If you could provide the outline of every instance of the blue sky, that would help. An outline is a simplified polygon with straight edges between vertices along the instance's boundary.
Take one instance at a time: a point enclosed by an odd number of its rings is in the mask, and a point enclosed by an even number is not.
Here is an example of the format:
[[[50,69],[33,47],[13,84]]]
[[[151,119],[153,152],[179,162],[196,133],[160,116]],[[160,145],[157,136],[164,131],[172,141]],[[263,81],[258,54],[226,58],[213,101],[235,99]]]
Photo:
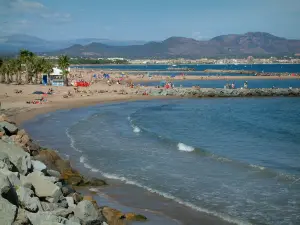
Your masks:
[[[51,40],[86,38],[105,38],[117,40],[162,40],[172,36],[181,36],[199,39],[208,39],[219,35],[233,33],[245,33],[249,31],[260,31],[269,32],[275,35],[290,38],[300,38],[299,24],[300,20],[300,0],[208,0],[204,1],[196,0],[84,0],[0,0],[0,36],[10,34],[27,34]]]

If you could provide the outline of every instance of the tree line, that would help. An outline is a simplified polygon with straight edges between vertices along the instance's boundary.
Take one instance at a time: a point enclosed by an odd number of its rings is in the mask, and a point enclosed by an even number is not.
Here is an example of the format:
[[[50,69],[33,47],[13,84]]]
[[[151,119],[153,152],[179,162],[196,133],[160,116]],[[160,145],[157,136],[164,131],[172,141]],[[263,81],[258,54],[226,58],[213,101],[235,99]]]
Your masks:
[[[36,55],[32,52],[27,50],[20,50],[20,51],[17,57],[9,59],[0,59],[0,83],[4,83],[11,84],[9,83],[22,84],[37,84],[41,82],[43,74],[49,74],[53,72],[54,63],[50,61]],[[70,65],[70,61],[69,57],[65,55],[61,55],[57,61],[57,65],[63,72],[63,76],[67,80],[68,70],[67,70]]]

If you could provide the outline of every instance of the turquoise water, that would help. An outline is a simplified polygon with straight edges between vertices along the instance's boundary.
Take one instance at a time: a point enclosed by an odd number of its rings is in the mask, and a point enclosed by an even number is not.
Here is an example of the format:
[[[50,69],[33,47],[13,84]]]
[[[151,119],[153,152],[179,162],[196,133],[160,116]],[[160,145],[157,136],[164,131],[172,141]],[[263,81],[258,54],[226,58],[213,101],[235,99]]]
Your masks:
[[[260,72],[280,72],[299,73],[300,71],[300,64],[255,64],[251,65],[247,64],[247,65],[242,64],[238,65],[226,65],[228,64],[220,65],[213,65],[215,64],[207,65],[192,65],[189,64],[185,65],[179,65],[174,68],[186,67],[195,69],[197,71],[203,71],[207,69],[231,70],[252,70]],[[124,70],[124,71],[128,70],[135,71],[133,70],[140,71],[154,71],[158,70],[162,71],[167,70],[167,68],[171,66],[169,65],[91,65],[87,66],[72,66],[75,67],[80,68],[99,69],[103,69]]]
[[[172,81],[175,86],[176,87],[181,87],[179,86],[186,87],[199,86],[203,88],[222,88],[227,84],[225,83],[230,83],[234,82],[236,88],[243,87],[245,81],[243,80],[190,80],[177,80]],[[296,88],[300,88],[300,79],[275,80],[254,80],[250,79],[252,80],[248,80],[248,88],[271,88],[274,86],[278,88],[290,88],[288,87]],[[160,84],[160,82],[158,81],[154,81],[152,82],[148,82],[140,83],[141,85],[152,86],[156,86]]]
[[[43,145],[54,147],[87,170],[96,175],[100,175],[127,183],[155,193],[198,211],[214,215],[228,221],[233,221],[238,224],[300,224],[300,102],[300,98],[227,98],[225,99],[191,99],[143,101],[115,104],[102,105],[85,108],[60,111],[38,117],[24,125],[31,135]]]

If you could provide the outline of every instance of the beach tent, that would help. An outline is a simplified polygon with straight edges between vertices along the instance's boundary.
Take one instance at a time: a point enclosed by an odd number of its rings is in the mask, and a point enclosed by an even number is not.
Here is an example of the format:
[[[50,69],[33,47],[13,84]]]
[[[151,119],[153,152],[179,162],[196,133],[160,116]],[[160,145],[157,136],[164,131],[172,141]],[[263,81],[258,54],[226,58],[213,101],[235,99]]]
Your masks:
[[[111,75],[107,74],[102,75],[105,77],[103,78],[109,79],[111,77],[109,76]]]
[[[174,74],[170,76],[173,78],[176,77],[176,74]]]

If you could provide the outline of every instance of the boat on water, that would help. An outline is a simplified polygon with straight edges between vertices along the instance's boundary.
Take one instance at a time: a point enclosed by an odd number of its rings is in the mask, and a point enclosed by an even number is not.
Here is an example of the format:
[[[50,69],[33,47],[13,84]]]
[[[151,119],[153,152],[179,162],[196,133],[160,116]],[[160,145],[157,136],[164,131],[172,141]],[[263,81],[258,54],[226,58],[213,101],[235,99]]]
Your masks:
[[[172,71],[195,71],[195,68],[181,67],[168,67],[167,70]]]

